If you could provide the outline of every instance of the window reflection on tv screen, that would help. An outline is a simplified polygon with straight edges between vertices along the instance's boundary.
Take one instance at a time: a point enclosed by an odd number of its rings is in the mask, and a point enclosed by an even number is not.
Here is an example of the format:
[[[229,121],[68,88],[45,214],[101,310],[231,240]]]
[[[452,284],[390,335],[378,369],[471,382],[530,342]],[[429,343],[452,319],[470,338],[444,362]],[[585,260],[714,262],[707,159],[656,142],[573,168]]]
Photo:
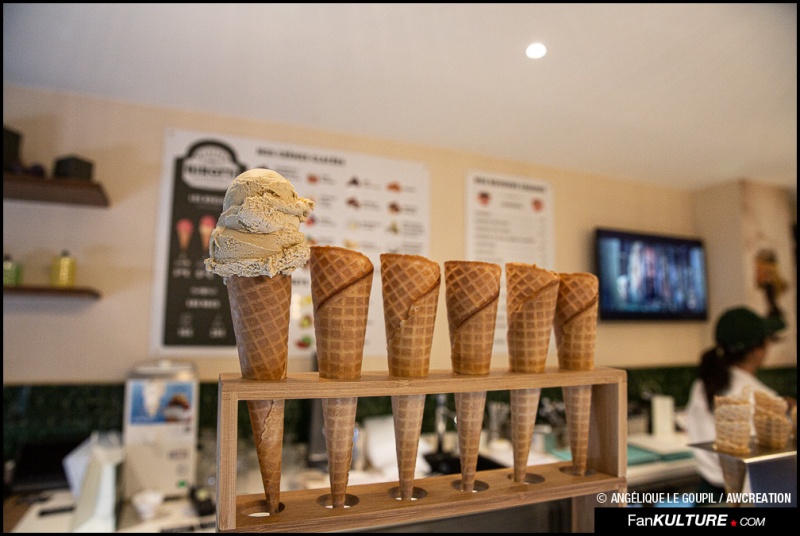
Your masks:
[[[707,320],[707,290],[705,250],[702,240],[604,229],[597,229],[595,238],[597,270],[600,287],[599,317],[605,320],[670,320]]]

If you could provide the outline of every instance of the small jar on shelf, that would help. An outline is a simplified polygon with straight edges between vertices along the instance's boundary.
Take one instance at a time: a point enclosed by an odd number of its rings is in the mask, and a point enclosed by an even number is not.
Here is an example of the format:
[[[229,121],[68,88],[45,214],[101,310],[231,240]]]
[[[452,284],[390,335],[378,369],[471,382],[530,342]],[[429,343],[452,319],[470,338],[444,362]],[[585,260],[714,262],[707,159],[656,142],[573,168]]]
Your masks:
[[[3,269],[3,286],[16,286],[21,284],[22,274],[21,266],[15,261],[13,259],[10,254],[4,254]]]
[[[60,256],[54,258],[51,265],[50,282],[53,287],[72,287],[75,283],[75,260],[70,254],[68,250],[63,250]]]

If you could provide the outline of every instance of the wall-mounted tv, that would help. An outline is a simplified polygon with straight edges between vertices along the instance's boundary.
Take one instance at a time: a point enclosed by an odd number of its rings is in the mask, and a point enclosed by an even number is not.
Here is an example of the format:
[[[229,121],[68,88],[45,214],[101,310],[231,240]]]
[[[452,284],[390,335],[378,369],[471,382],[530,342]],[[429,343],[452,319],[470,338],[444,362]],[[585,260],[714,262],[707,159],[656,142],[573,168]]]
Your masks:
[[[708,316],[708,292],[705,248],[701,239],[640,233],[627,231],[597,228],[595,236],[596,272],[600,285],[599,308],[599,320],[706,320]]]

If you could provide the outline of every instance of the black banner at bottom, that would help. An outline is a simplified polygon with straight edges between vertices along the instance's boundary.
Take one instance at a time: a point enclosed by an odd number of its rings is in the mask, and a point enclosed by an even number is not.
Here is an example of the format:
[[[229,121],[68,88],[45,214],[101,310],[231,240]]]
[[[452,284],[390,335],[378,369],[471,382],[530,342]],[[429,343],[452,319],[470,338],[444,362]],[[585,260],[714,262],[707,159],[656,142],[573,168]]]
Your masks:
[[[618,507],[595,508],[595,533],[625,528],[666,529],[690,528],[725,529],[735,528],[746,529],[781,529],[796,523],[797,515],[797,508],[744,507],[740,508],[725,507],[683,508],[678,507],[662,508]]]

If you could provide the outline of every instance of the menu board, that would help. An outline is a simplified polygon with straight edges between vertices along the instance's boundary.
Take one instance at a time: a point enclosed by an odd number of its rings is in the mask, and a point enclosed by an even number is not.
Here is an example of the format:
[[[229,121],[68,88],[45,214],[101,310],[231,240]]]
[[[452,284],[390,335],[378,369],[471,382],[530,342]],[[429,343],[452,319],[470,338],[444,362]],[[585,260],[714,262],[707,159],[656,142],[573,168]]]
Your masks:
[[[206,272],[204,262],[208,255],[210,233],[216,225],[228,186],[236,176],[248,169],[267,167],[291,181],[298,194],[316,202],[311,215],[300,227],[310,245],[330,245],[354,249],[368,256],[375,267],[364,355],[385,355],[386,347],[380,280],[380,254],[389,252],[427,256],[429,248],[429,171],[419,163],[298,145],[169,128],[166,132],[162,178],[162,208],[159,217],[151,347],[159,355],[205,355],[236,354],[236,345],[226,287],[222,277]],[[293,271],[289,350],[290,357],[311,357],[315,349],[310,273],[307,266]]]
[[[503,267],[503,271],[493,352],[499,354],[507,353],[506,331],[507,327],[505,293],[505,262],[520,262],[537,265],[545,269],[554,270],[553,219],[553,198],[551,186],[545,181],[529,178],[500,175],[495,173],[474,171],[466,175],[466,229],[467,259],[498,264]]]

